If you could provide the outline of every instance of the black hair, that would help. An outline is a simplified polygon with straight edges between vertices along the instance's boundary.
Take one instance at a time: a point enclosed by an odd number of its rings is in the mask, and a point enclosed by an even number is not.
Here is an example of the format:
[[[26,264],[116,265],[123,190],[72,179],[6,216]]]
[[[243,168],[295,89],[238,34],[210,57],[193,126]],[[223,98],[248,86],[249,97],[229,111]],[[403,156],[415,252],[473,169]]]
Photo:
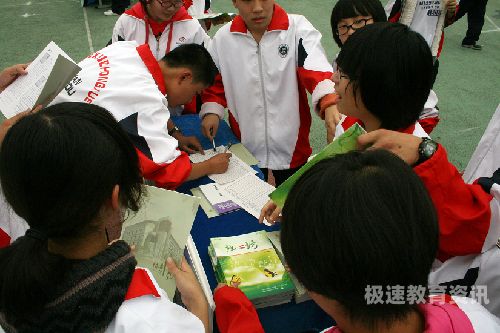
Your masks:
[[[39,239],[29,236],[20,237],[14,243],[0,251],[0,311],[8,318],[14,319],[19,317],[36,315],[50,299],[69,266],[68,261],[61,256],[49,253],[47,239],[59,242],[67,242],[81,237],[96,229],[95,221],[101,214],[103,205],[111,196],[115,185],[119,185],[119,197],[122,207],[138,211],[143,191],[142,179],[137,154],[127,135],[109,112],[99,106],[82,103],[61,103],[47,108],[22,119],[9,130],[2,144],[0,154],[0,172],[1,184],[7,201],[18,215],[25,219],[31,229],[45,236]]]
[[[404,305],[382,304],[368,304],[364,297],[367,286],[427,286],[427,279],[438,247],[438,230],[437,217],[431,200],[421,180],[406,163],[393,154],[383,150],[369,150],[362,152],[352,152],[319,162],[300,178],[290,192],[284,206],[281,230],[281,240],[284,256],[291,270],[307,289],[339,302],[353,321],[372,327],[381,322],[390,323],[408,314],[415,307],[406,300]]]
[[[431,88],[433,68],[433,61],[430,49],[423,37],[406,26],[398,23],[384,22],[371,24],[355,32],[347,41],[341,50],[337,59],[338,69],[348,76],[355,96],[359,87],[361,99],[369,112],[376,116],[381,122],[381,127],[390,130],[397,130],[404,129],[412,125],[417,121],[427,99]]]
[[[332,10],[330,21],[333,37],[340,49],[343,46],[337,33],[337,29],[339,22],[343,19],[352,18],[358,16],[371,16],[374,22],[386,22],[387,20],[386,14],[380,0],[339,0],[335,5]]]
[[[177,68],[180,67],[188,67],[193,73],[193,83],[202,83],[207,86],[211,86],[214,82],[216,74],[219,72],[210,54],[202,45],[194,44],[184,44],[177,47],[165,55],[162,59],[169,67]]]

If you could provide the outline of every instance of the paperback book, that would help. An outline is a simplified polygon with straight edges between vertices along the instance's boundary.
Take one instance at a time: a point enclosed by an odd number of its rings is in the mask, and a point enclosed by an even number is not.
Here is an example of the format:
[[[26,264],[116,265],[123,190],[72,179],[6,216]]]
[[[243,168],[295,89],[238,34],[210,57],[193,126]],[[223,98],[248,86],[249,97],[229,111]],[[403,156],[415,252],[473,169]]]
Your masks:
[[[213,265],[217,281],[240,289],[254,304],[258,308],[282,304],[290,301],[294,294],[295,288],[291,279],[269,239],[265,230],[231,237],[219,237],[211,239],[208,251]]]

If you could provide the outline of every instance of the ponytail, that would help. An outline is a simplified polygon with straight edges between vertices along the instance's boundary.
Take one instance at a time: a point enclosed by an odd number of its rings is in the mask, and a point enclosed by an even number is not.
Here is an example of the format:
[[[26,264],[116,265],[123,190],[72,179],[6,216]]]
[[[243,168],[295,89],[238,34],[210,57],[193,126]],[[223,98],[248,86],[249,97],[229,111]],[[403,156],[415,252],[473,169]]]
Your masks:
[[[10,324],[16,327],[16,318],[21,318],[25,319],[32,318],[42,311],[44,305],[50,301],[49,297],[53,296],[56,289],[63,277],[68,265],[68,261],[61,256],[49,253],[47,247],[47,239],[42,240],[29,236],[22,236],[9,246],[0,250],[0,310]]]

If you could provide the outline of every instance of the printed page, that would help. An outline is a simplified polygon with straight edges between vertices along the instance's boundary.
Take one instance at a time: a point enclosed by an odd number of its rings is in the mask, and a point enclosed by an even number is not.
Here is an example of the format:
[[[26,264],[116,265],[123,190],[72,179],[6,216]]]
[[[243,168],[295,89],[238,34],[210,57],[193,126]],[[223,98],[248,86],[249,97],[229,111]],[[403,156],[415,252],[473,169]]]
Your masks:
[[[269,199],[268,195],[275,189],[273,186],[262,180],[253,174],[247,174],[230,183],[218,186],[225,195],[252,215],[258,219],[262,208],[267,202]]]
[[[230,159],[228,170],[222,174],[214,174],[208,175],[210,179],[214,180],[218,184],[222,185],[227,184],[247,174],[254,174],[257,172],[249,166],[238,157],[234,153]],[[219,153],[223,153],[225,151],[225,147],[221,146],[216,148],[216,152],[213,151],[213,149],[205,150],[205,155],[199,154],[194,154],[190,155],[190,160],[194,163],[198,163],[207,160],[212,157]]]
[[[123,224],[121,238],[131,245],[135,246],[135,256],[140,267],[149,268],[161,288],[165,290],[171,301],[174,296],[176,287],[175,280],[166,267],[166,259],[171,256],[178,264],[181,260],[198,208],[200,200],[199,198],[150,186],[146,186],[145,200],[137,214],[131,213],[125,220]]]
[[[28,74],[19,77],[0,94],[0,109],[6,118],[10,118],[19,113],[34,107],[44,87],[50,76],[57,81],[61,81],[60,76],[65,77],[66,83],[62,84],[56,84],[57,87],[61,86],[61,90],[67,83],[79,70],[79,68],[69,56],[52,41],[47,46],[27,68]],[[55,72],[57,74],[51,74],[60,55],[71,62],[73,65],[73,71],[68,71],[68,62],[63,61],[59,61],[60,65]],[[46,96],[56,95],[59,93],[49,92]]]

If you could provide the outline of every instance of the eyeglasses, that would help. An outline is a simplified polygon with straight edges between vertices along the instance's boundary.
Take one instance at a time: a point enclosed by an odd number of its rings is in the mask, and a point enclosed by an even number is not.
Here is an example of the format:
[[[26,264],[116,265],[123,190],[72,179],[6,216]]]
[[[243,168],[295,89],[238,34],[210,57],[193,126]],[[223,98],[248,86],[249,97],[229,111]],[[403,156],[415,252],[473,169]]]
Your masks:
[[[181,0],[175,0],[171,1],[165,0],[157,0],[158,2],[163,8],[168,9],[174,7],[174,8],[178,8],[182,7],[183,3],[183,1]]]
[[[370,17],[370,18],[356,20],[350,25],[343,25],[339,27],[337,27],[337,31],[336,32],[338,36],[347,34],[350,29],[354,30],[355,31],[365,26],[366,26],[367,22],[372,20],[374,19]]]

